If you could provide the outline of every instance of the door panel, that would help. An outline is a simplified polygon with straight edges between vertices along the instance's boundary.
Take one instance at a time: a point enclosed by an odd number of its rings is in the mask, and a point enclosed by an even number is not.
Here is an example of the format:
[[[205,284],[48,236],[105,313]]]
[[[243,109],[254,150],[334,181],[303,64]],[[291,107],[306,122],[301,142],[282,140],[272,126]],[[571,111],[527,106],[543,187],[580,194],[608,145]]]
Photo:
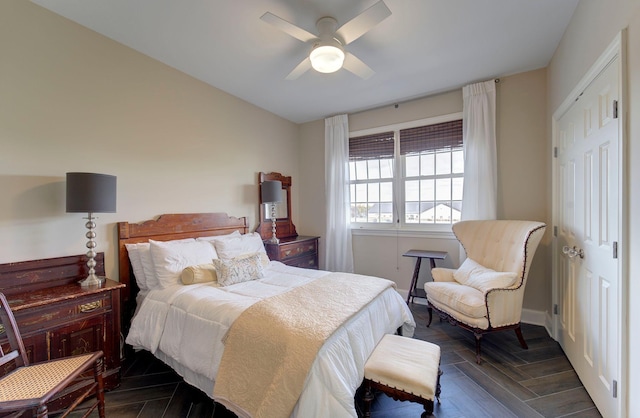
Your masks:
[[[618,100],[619,60],[617,56],[592,82],[558,121],[558,153],[555,183],[558,230],[557,248],[563,249],[562,254],[557,254],[557,296],[559,312],[559,341],[581,380],[604,417],[617,417],[619,412],[619,404],[613,393],[613,382],[619,380],[620,336],[619,260],[613,256],[613,244],[618,241],[619,221],[619,120],[614,117],[614,100]]]

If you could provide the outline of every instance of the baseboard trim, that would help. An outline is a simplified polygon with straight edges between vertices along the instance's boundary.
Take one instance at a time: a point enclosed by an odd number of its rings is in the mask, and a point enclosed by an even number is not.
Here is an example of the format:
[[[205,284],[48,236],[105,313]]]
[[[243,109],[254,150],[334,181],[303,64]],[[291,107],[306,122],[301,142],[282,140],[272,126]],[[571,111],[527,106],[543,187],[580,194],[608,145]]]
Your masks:
[[[533,325],[544,326],[546,327],[546,313],[542,311],[533,310],[529,309],[522,309],[521,322]]]

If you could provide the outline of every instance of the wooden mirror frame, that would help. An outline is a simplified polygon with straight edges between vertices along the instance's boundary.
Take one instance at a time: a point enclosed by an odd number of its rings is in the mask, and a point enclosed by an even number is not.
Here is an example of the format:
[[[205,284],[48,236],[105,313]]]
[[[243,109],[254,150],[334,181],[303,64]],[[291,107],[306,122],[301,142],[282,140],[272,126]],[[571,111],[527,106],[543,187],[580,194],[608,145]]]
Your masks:
[[[274,172],[268,173],[260,172],[258,176],[259,186],[259,223],[256,230],[261,236],[264,241],[272,237],[272,226],[270,218],[266,212],[265,205],[262,201],[261,184],[265,181],[280,181],[282,184],[282,189],[286,191],[286,201],[280,204],[286,204],[286,208],[287,218],[276,218],[276,234],[277,238],[286,238],[295,237],[298,235],[292,220],[291,201],[291,176],[284,176],[280,173]]]

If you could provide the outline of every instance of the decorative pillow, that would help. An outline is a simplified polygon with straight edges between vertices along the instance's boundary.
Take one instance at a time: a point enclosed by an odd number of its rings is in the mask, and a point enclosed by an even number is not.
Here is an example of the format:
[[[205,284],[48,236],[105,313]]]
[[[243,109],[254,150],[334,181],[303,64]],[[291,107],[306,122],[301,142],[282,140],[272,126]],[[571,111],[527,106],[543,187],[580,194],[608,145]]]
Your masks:
[[[468,257],[453,274],[455,280],[460,283],[474,288],[484,293],[492,289],[499,288],[505,288],[511,286],[517,278],[517,274],[513,272],[498,272],[483,266]]]
[[[233,232],[229,234],[213,236],[203,237],[199,237],[195,239],[198,241],[210,241],[208,242],[221,241],[227,239],[241,236],[240,232],[236,230],[236,231]]]
[[[493,270],[487,269],[488,271],[478,274],[472,275],[467,282],[466,285],[474,288],[485,294],[492,289],[501,289],[510,287],[515,281],[517,276],[516,273],[508,272],[497,272]]]
[[[147,279],[143,267],[140,253],[145,246],[148,252],[149,243],[141,243],[139,244],[125,244],[131,264],[137,285],[142,292],[148,290],[147,283]]]
[[[219,285],[217,282],[217,276],[215,266],[211,263],[198,265],[186,267],[182,272],[180,277],[183,284],[186,285],[194,284],[198,283],[215,282],[215,285]]]
[[[160,288],[165,288],[171,285],[179,284],[181,272],[187,267],[196,265],[209,263],[212,259],[217,257],[214,247],[209,242],[192,240],[185,242],[167,242],[150,240],[150,251],[156,277]]]
[[[251,254],[247,254],[231,259],[212,259],[218,279],[218,283],[222,286],[226,286],[238,283],[259,279],[263,277],[263,266],[261,253],[255,253]]]
[[[259,253],[264,255],[261,257],[263,265],[266,266],[269,262],[261,236],[257,233],[250,233],[218,241],[214,241],[214,245],[220,259],[232,259],[247,254]]]
[[[470,258],[466,258],[460,266],[453,274],[455,281],[465,285],[473,271],[479,268],[485,268]]]

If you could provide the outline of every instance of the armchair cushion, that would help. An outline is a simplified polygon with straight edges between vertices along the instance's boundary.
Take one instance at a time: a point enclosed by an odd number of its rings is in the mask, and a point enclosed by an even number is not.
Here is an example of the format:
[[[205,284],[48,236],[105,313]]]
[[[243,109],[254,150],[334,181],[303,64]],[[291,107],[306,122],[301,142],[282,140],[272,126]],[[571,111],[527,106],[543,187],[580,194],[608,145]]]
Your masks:
[[[490,290],[500,288],[506,288],[514,284],[518,275],[513,272],[499,272],[485,267],[479,264],[470,258],[467,258],[458,269],[453,274],[454,279],[460,284],[472,287],[477,290],[485,294]]]
[[[484,296],[482,292],[472,287],[460,284],[456,282],[429,282],[425,284],[425,291],[430,302],[435,301],[440,305],[447,307],[448,311],[461,313],[465,316],[473,318],[484,318],[487,314],[487,309]]]
[[[447,268],[438,267],[431,269],[432,277],[434,282],[454,282],[455,280],[453,275],[456,270]]]

